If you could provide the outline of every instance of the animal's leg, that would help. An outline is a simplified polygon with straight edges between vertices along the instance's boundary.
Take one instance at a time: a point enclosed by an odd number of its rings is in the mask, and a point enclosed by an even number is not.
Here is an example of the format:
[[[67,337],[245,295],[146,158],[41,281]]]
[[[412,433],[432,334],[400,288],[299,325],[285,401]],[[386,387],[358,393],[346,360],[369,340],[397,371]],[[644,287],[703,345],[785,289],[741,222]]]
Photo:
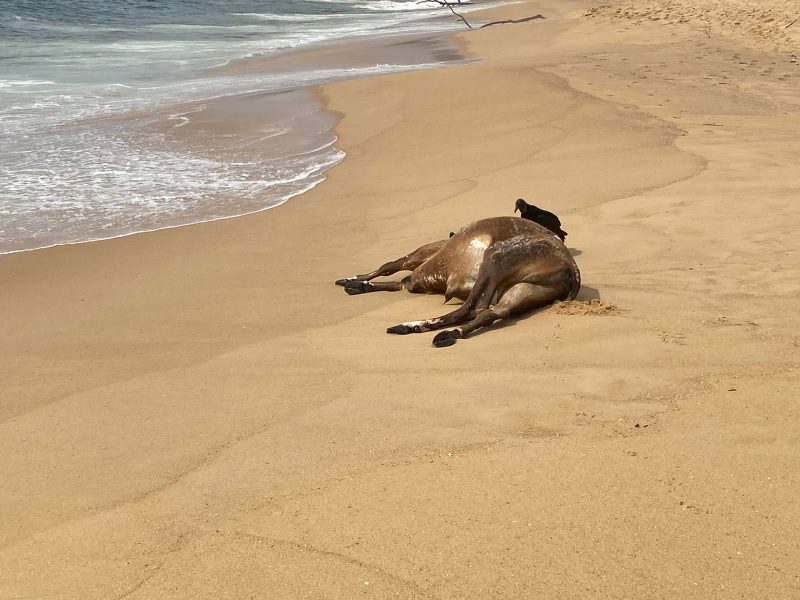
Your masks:
[[[352,280],[345,280],[344,287],[346,293],[350,295],[355,295],[365,293],[380,291],[399,291],[405,289],[410,289],[411,278],[406,276],[403,280],[394,282],[380,282],[376,283],[354,279]]]
[[[366,282],[380,276],[386,276],[391,275],[400,271],[412,271],[418,267],[441,249],[446,244],[447,240],[442,240],[427,244],[400,258],[386,263],[382,265],[377,269],[371,272],[364,274],[341,279],[335,281],[336,285],[347,286],[348,282],[359,281]]]
[[[405,322],[387,329],[387,333],[403,335],[413,333],[418,333],[436,330],[466,322],[474,318],[477,311],[487,308],[496,289],[496,284],[489,274],[482,275],[479,273],[478,279],[466,301],[456,309],[440,317],[424,320]]]
[[[509,288],[494,307],[484,309],[477,312],[473,319],[457,328],[440,332],[433,338],[433,345],[437,347],[444,347],[452,345],[459,339],[465,337],[477,329],[489,326],[499,320],[526,313],[547,305],[563,297],[564,293],[563,287],[559,285],[541,285],[529,283],[518,283]]]
[[[474,310],[470,310],[465,303],[455,310],[445,315],[431,319],[406,322],[387,328],[387,333],[403,335],[413,333],[418,333],[440,329],[461,323],[472,318],[474,314]]]

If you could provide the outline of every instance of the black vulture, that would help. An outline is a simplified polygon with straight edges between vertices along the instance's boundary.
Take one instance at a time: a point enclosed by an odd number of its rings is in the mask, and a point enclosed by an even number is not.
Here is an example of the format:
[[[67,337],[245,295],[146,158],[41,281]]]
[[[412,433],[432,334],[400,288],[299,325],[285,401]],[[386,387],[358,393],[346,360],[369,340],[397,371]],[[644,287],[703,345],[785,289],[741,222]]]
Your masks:
[[[520,198],[516,201],[515,208],[515,212],[519,211],[521,217],[530,220],[539,224],[554,232],[563,242],[568,234],[561,229],[561,223],[559,219],[555,214],[537,207],[535,205],[529,204]]]

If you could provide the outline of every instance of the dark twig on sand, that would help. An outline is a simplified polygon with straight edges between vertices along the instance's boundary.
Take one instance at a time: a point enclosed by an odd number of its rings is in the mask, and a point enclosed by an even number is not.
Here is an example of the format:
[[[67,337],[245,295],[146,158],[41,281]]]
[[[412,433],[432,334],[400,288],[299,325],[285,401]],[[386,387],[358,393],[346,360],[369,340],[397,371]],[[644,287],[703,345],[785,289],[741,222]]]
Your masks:
[[[471,3],[460,0],[418,0],[416,4],[432,3],[449,9],[461,21],[470,29],[475,28],[467,21],[465,17],[454,9],[454,6],[460,6]],[[495,25],[522,23],[538,19],[544,19],[544,15],[539,14],[519,19],[510,19],[490,22],[482,25],[478,28],[480,29]]]
[[[799,17],[795,19],[787,25],[786,24],[785,29],[787,29],[793,25],[799,20],[800,20],[800,17]]]
[[[482,25],[480,28],[483,28],[495,25],[507,24],[511,24],[522,23],[537,19],[542,19],[546,18],[541,14],[538,14],[533,16],[528,17],[514,20],[515,19],[510,19],[490,22]]]
[[[453,2],[445,0],[418,0],[417,4],[430,3],[438,4],[439,6],[446,7],[460,20],[470,29],[474,29],[471,24],[467,21],[465,17],[459,13],[455,11],[454,6],[462,5],[462,1],[460,0]]]

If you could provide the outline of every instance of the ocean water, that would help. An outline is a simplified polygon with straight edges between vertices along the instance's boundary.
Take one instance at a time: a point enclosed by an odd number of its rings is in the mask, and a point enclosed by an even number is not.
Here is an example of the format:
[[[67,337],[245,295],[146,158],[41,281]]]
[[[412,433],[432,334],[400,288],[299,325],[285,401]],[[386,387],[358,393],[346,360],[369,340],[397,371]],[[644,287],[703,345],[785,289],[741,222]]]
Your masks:
[[[352,40],[369,36],[422,32],[464,27],[453,20],[432,19],[443,15],[442,8],[409,0],[0,0],[0,254],[54,245],[80,242],[249,213],[277,205],[323,181],[325,170],[343,158],[331,131],[332,117],[321,112],[309,94],[281,95],[304,85],[369,74],[438,66],[435,61],[419,65],[391,64],[313,68],[237,74],[213,68],[242,57],[275,54],[331,40]],[[272,94],[273,118],[259,131],[249,133],[247,144],[209,145],[200,153],[171,142],[170,133],[151,124],[156,113],[178,129],[190,121],[198,101],[242,93]]]

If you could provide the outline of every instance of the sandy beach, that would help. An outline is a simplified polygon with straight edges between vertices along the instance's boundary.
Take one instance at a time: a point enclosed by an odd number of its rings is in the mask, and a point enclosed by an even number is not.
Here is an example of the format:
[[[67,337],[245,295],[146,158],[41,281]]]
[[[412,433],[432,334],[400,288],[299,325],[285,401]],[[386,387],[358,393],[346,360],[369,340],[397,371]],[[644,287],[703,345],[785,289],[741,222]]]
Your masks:
[[[338,147],[348,154],[318,187],[276,208],[250,216],[103,241],[0,256],[0,598],[117,599],[187,598],[793,598],[800,595],[800,257],[795,237],[800,226],[800,28],[788,2],[680,0],[643,3],[527,0],[481,14],[480,19],[520,19],[540,12],[546,19],[459,33],[455,42],[475,61],[458,66],[333,83],[313,90],[337,120]],[[371,269],[481,217],[511,214],[519,196],[559,214],[584,282],[577,303],[559,305],[437,350],[428,335],[389,336],[386,326],[443,314],[442,297],[400,293],[347,297],[333,280]]]

